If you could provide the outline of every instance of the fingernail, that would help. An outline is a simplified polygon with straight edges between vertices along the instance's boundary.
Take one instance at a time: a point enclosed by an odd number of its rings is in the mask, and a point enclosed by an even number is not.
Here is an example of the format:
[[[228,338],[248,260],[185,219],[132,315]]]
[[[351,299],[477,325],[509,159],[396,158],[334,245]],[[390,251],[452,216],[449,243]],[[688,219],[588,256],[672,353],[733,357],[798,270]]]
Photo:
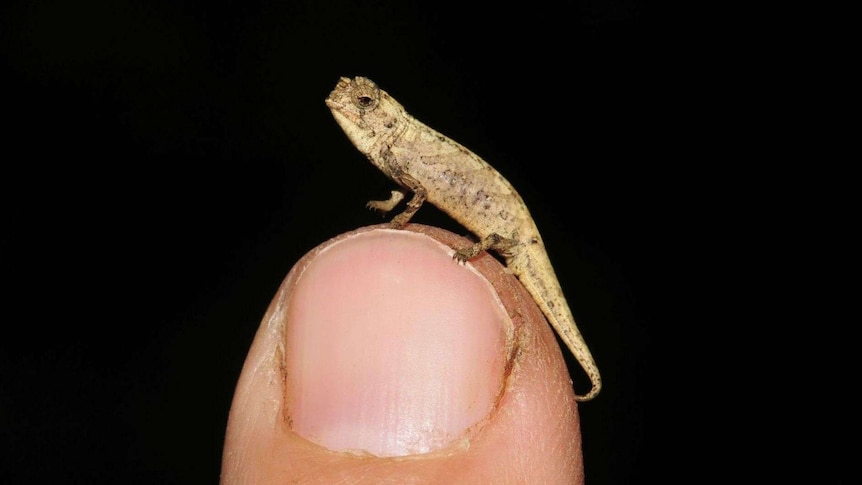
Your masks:
[[[376,230],[360,233],[333,243],[315,255],[298,277],[290,299],[285,334],[285,405],[291,428],[300,435],[331,450],[370,453],[379,456],[400,456],[438,451],[463,438],[468,429],[488,418],[501,392],[505,372],[507,316],[489,283],[467,265],[456,264],[445,246],[427,236],[406,231]]]

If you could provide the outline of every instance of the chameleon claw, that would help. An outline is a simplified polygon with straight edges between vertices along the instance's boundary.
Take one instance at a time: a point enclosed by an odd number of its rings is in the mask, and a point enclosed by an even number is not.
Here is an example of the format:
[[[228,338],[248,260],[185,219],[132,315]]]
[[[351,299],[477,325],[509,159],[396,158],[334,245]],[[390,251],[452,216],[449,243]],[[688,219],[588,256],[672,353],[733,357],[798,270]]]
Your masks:
[[[380,217],[385,217],[388,211],[387,211],[382,208],[381,208],[374,203],[378,201],[370,201],[366,204],[365,208],[380,215]]]
[[[371,200],[365,205],[369,209],[385,214],[393,210],[404,197],[403,193],[397,190],[393,190],[389,199],[387,200]]]

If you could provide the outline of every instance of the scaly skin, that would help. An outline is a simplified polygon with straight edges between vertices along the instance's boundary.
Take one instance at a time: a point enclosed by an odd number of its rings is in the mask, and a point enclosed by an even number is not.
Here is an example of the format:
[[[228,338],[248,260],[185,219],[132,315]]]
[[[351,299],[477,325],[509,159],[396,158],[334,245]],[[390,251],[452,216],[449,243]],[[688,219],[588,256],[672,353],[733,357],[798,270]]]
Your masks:
[[[404,226],[426,200],[448,214],[482,240],[475,245],[455,252],[456,260],[465,261],[488,249],[495,249],[504,256],[508,267],[530,293],[553,327],[591,379],[592,388],[587,394],[575,397],[579,401],[586,401],[595,397],[601,389],[600,373],[567,304],[537,228],[524,202],[509,182],[491,166],[465,147],[430,128],[409,115],[399,103],[367,78],[358,77],[352,79],[342,77],[326,101],[336,120],[358,150],[390,178],[413,193],[405,211],[394,217],[391,224],[397,228]],[[388,201],[369,201],[369,207],[386,212],[391,211],[404,196],[395,190]]]

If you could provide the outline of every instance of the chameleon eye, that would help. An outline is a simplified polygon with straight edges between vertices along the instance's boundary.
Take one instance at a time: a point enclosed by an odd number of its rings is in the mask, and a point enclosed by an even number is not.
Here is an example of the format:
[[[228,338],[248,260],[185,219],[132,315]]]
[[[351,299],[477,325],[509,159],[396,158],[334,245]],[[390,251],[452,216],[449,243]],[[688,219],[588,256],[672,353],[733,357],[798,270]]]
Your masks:
[[[371,108],[374,103],[374,99],[370,96],[365,95],[361,95],[356,97],[355,101],[357,106],[364,109]]]
[[[373,110],[379,104],[380,98],[379,90],[375,84],[366,78],[360,77],[356,77],[349,86],[351,100],[354,105],[361,110]]]

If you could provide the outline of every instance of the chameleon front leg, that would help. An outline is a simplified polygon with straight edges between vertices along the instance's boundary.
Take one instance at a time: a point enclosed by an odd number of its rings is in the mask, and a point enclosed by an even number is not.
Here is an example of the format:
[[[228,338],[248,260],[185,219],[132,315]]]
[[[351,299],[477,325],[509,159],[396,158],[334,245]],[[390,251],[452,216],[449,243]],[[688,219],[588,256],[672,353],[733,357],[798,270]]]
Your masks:
[[[413,196],[408,202],[405,210],[393,218],[390,224],[393,228],[398,229],[402,228],[407,223],[423,204],[426,199],[426,190],[419,181],[407,173],[399,170],[391,175],[399,183],[404,186],[412,192]]]
[[[492,233],[478,242],[469,247],[456,251],[453,258],[462,263],[473,258],[481,252],[490,249],[496,250],[503,254],[508,254],[508,250],[514,247],[518,244],[517,240],[504,237],[496,233]]]
[[[404,198],[404,193],[397,190],[392,190],[390,198],[387,200],[375,200],[369,201],[366,205],[367,208],[382,212],[383,214],[390,212]]]

